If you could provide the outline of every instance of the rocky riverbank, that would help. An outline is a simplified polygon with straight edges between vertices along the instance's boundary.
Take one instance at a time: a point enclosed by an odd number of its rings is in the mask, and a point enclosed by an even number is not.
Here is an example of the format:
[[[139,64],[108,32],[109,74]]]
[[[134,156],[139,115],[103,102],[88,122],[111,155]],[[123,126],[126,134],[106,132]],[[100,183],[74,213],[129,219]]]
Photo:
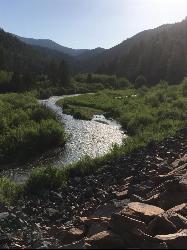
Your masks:
[[[187,128],[182,130],[175,138],[170,138],[159,144],[151,143],[146,149],[135,152],[130,155],[125,157],[118,162],[114,162],[102,167],[93,175],[85,177],[79,177],[78,173],[72,173],[72,177],[67,187],[59,189],[57,192],[46,192],[42,198],[30,198],[26,197],[16,203],[15,207],[7,207],[0,203],[0,248],[35,248],[92,249],[151,248],[186,248],[187,244]]]

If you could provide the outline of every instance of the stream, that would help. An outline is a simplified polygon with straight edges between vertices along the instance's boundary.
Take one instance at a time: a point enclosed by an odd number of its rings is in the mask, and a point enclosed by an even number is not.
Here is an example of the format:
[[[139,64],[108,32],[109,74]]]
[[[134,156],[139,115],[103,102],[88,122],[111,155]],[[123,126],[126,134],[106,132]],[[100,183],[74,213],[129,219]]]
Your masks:
[[[27,179],[29,174],[32,169],[39,165],[45,166],[50,165],[57,167],[63,167],[64,165],[79,161],[79,160],[85,156],[89,156],[93,158],[106,154],[112,147],[115,144],[121,145],[126,136],[122,130],[120,124],[115,121],[111,119],[107,119],[102,115],[95,115],[91,121],[80,120],[74,119],[71,115],[67,115],[63,113],[63,109],[56,104],[57,101],[63,98],[68,97],[72,97],[76,95],[69,95],[67,96],[53,96],[46,100],[39,100],[40,104],[48,107],[55,112],[60,120],[63,124],[68,137],[65,147],[50,151],[44,154],[37,159],[31,161],[23,166],[17,167],[13,167],[0,173],[2,176],[7,176],[11,179],[16,182],[22,183]]]

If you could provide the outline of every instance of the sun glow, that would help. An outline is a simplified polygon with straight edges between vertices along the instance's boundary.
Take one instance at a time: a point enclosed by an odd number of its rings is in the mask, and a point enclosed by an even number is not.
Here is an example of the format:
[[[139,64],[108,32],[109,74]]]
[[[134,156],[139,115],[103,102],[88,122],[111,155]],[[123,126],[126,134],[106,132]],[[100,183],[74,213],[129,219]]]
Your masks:
[[[146,0],[151,3],[151,1],[154,5],[158,5],[162,7],[163,5],[163,7],[168,6],[169,9],[171,5],[172,6],[178,6],[182,4],[182,5],[187,6],[187,1],[185,0]]]

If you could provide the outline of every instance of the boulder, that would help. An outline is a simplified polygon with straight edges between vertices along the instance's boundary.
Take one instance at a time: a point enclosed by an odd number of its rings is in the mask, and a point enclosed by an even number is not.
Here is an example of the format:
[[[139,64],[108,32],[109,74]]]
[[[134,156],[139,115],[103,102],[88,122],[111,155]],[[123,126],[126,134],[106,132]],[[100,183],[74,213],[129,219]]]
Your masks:
[[[84,236],[84,231],[78,228],[70,228],[72,229],[67,230],[69,229],[63,229],[56,231],[56,232],[57,233],[53,234],[55,238],[59,239],[64,245],[70,244],[70,243],[81,240]],[[54,230],[52,231],[55,232]]]
[[[183,192],[176,190],[178,191],[167,191],[163,192],[159,195],[159,199],[157,199],[157,202],[156,200],[158,206],[163,208],[163,209],[167,210],[182,203],[187,202],[187,194]]]
[[[174,207],[167,211],[171,211],[179,214],[183,216],[187,217],[187,203],[184,203],[180,205]]]
[[[146,225],[144,222],[138,221],[132,218],[128,217],[123,217],[121,220],[121,225],[119,221],[115,221],[115,218],[114,220],[111,224],[111,230],[120,235],[120,236],[126,244],[128,248],[145,248],[149,249],[150,247],[153,248],[165,248],[165,246],[160,243],[162,243],[160,240],[156,239],[147,233]]]
[[[152,235],[161,234],[168,234],[175,233],[180,230],[183,229],[187,229],[187,220],[185,217],[170,210],[157,217],[152,221],[150,222],[148,226],[148,230]]]
[[[85,242],[83,238],[82,240],[71,243],[72,244],[64,245],[60,248],[62,249],[84,249]]]
[[[179,183],[181,191],[186,193],[187,196],[187,174],[185,174],[181,179]]]
[[[91,246],[88,248],[93,249],[124,249],[125,247],[123,240],[117,235],[109,231],[104,231],[102,232],[101,232],[88,238],[85,240],[88,245]]]
[[[187,169],[187,164],[183,164],[185,165],[179,166],[173,170],[168,173],[167,175],[161,176],[162,177],[174,177],[172,178],[176,177],[180,177],[184,175],[186,173]]]
[[[115,194],[115,198],[118,200],[125,200],[123,199],[128,198],[128,190],[123,190],[125,191],[117,192],[113,193]]]
[[[178,230],[183,229],[187,229],[187,219],[183,216],[174,212],[170,211],[168,211],[162,216],[164,216],[175,225]]]
[[[147,197],[148,199],[157,194],[164,193],[162,192],[169,191],[175,191],[179,189],[179,183],[178,179],[173,178],[172,180],[168,180],[164,182],[158,186],[150,192],[148,193]]]
[[[146,233],[141,231],[142,230],[136,229],[134,230],[134,234],[131,240],[132,241],[128,243],[134,248],[149,249],[167,249],[167,245],[163,242],[160,240],[153,237]],[[129,239],[130,238],[126,239],[129,240]]]
[[[129,217],[131,217],[135,219],[143,221],[147,223],[151,221],[154,217],[159,215],[165,212],[164,211],[164,210],[158,207],[144,203],[145,201],[146,200],[142,200],[142,202],[131,202],[126,206],[125,207],[120,213]]]
[[[109,225],[109,223],[111,220],[111,218],[105,217],[95,217],[85,218],[87,217],[83,218],[85,217],[79,219],[84,223],[84,224],[86,228],[86,233],[88,238],[89,237],[93,235],[97,234],[108,229]]]
[[[174,234],[162,235],[157,235],[155,238],[160,240],[166,243],[170,249],[186,249],[187,245],[187,230],[182,230]]]
[[[180,158],[176,160],[172,163],[172,166],[175,168],[182,164],[187,163],[187,154],[186,154]]]
[[[149,223],[148,227],[147,228],[148,232],[152,235],[154,236],[158,234],[168,234],[177,232],[177,229],[175,225],[164,216],[159,216],[157,217]]]
[[[127,232],[131,232],[135,230],[133,229],[140,229],[144,232],[147,232],[147,224],[156,217],[157,217],[163,213],[164,213],[164,210],[160,209],[160,208],[142,203],[137,202],[134,202],[130,203],[121,211],[112,215],[110,226],[112,230],[116,233],[117,233],[123,237],[125,237],[126,233]]]
[[[115,200],[112,200],[114,205],[116,209],[123,208],[123,207],[128,205],[130,203],[130,199],[119,200],[113,199]]]
[[[159,215],[165,212],[164,211],[164,210],[158,207],[150,205],[143,203],[137,202],[133,202],[129,204],[128,204],[127,208],[132,215],[138,218],[139,218],[145,222],[152,220],[154,217]]]
[[[146,224],[143,222],[127,216],[125,214],[119,213],[117,213],[113,215],[112,218],[110,225],[110,227],[112,230],[114,232],[118,234],[124,238],[126,237],[126,232],[134,232],[132,231],[136,228],[143,230],[141,231],[146,231]]]
[[[89,226],[93,223],[109,223],[111,219],[112,218],[106,217],[81,217],[79,218],[80,222],[81,222],[86,225]]]

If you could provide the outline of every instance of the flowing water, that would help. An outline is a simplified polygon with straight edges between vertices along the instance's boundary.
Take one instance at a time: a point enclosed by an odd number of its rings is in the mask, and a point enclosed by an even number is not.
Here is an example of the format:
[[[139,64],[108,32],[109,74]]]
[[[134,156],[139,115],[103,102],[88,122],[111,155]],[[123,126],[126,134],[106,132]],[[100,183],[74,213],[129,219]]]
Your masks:
[[[48,152],[36,160],[26,164],[27,165],[17,168],[13,168],[3,172],[3,175],[8,175],[12,179],[17,182],[21,182],[25,181],[28,177],[30,170],[39,165],[45,165],[49,164],[58,167],[62,167],[67,164],[79,161],[83,157],[87,155],[94,158],[95,157],[103,155],[108,152],[112,147],[115,144],[121,145],[126,136],[122,130],[120,124],[113,120],[106,119],[103,115],[95,115],[91,121],[80,120],[74,119],[71,115],[67,115],[63,113],[63,109],[56,104],[57,101],[65,97],[72,97],[70,96],[56,96],[54,97],[50,97],[49,99],[40,101],[41,105],[45,105],[54,111],[57,115],[62,123],[64,124],[65,130],[68,135],[68,140],[64,148],[59,148],[56,150]]]

